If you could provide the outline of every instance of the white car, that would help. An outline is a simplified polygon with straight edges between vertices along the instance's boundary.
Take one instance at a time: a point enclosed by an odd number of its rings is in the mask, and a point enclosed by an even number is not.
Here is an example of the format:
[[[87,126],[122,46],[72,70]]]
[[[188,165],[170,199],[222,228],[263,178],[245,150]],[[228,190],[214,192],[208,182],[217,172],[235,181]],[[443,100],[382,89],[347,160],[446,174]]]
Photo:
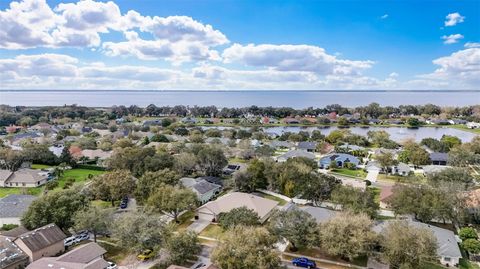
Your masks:
[[[78,243],[85,240],[89,240],[90,239],[90,235],[88,233],[84,233],[82,234],[78,234],[74,236],[75,238],[75,242]]]
[[[70,236],[72,237],[69,237],[65,239],[64,240],[64,246],[67,247],[68,247],[76,243],[76,237],[74,236]]]
[[[108,262],[109,265],[104,269],[116,269],[117,267],[117,265],[116,264],[112,262]]]

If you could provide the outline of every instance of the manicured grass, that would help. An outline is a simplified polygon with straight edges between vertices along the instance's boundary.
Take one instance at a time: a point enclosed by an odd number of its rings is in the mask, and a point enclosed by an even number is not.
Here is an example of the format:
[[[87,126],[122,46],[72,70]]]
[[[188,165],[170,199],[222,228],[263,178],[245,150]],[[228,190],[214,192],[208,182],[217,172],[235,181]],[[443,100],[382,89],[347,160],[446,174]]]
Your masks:
[[[202,236],[217,239],[222,236],[224,232],[222,228],[218,225],[214,224],[210,224],[199,234]]]
[[[5,187],[1,187],[0,190],[0,198],[2,198],[8,195],[13,194],[21,194],[36,195],[34,196],[40,195],[43,191],[43,187],[31,188],[27,188],[11,187],[7,188]]]
[[[195,215],[195,212],[193,211],[190,211],[186,212],[178,217],[179,223],[177,227],[178,230],[184,230],[194,222],[193,219]]]
[[[55,189],[62,189],[64,186],[68,178],[72,178],[75,179],[75,184],[82,184],[88,179],[89,175],[98,175],[104,173],[104,171],[93,170],[87,169],[73,169],[69,170],[64,171],[66,172],[58,179],[59,186]],[[4,188],[0,188],[0,198],[4,197],[10,194],[26,194],[38,196],[43,192],[44,186],[33,188],[22,188],[18,187]],[[51,166],[35,164],[31,168],[38,169],[43,169],[51,167]]]
[[[282,206],[287,204],[287,201],[286,201],[282,199],[268,194],[263,194],[262,192],[261,197],[275,201],[279,202],[279,205]]]
[[[365,178],[367,174],[362,170],[361,169],[353,170],[345,168],[339,168],[337,169],[333,169],[332,172],[347,176],[354,177]]]
[[[114,262],[118,264],[119,263],[128,255],[128,250],[126,250],[116,245],[102,242],[98,242],[99,245],[104,248],[107,252],[104,256],[105,260]]]
[[[374,196],[374,200],[378,205],[380,202],[380,197],[381,189],[376,187],[369,187],[369,190],[373,192]]]
[[[65,184],[66,180],[69,178],[73,178],[75,179],[75,183],[82,183],[86,181],[89,177],[89,175],[95,176],[96,175],[102,174],[105,172],[103,171],[94,170],[86,169],[72,169],[70,170],[66,170],[62,176],[58,179],[59,187],[62,188]]]
[[[53,166],[41,164],[32,164],[31,167],[33,169],[45,169],[52,168]]]

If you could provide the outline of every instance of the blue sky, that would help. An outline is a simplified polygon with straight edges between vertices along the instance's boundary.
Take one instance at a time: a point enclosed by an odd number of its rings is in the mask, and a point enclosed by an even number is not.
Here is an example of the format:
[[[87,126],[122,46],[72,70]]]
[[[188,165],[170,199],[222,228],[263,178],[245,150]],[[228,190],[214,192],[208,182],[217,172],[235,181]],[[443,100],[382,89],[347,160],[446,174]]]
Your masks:
[[[404,0],[368,1],[252,1],[248,0],[184,1],[160,1],[156,0],[128,1],[57,1],[26,0],[16,3],[0,2],[0,21],[4,26],[0,30],[0,89],[32,88],[99,89],[110,87],[125,89],[279,89],[331,90],[352,89],[449,89],[453,90],[478,89],[480,81],[480,1],[408,1]],[[135,20],[128,16],[130,11],[135,11]]]

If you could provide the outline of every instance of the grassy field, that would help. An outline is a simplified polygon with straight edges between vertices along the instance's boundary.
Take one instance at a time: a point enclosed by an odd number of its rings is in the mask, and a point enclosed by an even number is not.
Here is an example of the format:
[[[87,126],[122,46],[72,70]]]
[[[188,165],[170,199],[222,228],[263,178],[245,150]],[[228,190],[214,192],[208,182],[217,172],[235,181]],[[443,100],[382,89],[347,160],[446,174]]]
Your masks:
[[[87,169],[72,169],[70,170],[66,170],[64,174],[58,179],[59,184],[59,188],[63,188],[67,179],[72,178],[74,179],[76,184],[81,183],[83,183],[91,176],[89,175],[93,176],[98,175],[104,173],[104,171],[93,170]]]
[[[287,204],[287,201],[284,200],[280,198],[267,194],[260,193],[260,196],[264,198],[279,202],[279,205],[282,206]]]
[[[202,236],[217,239],[221,236],[222,236],[224,232],[222,228],[218,225],[213,224],[209,224],[200,234]]]
[[[193,219],[195,215],[195,212],[194,211],[190,211],[186,212],[178,217],[179,223],[177,227],[178,230],[186,230],[188,226],[190,226],[193,222],[192,218]]]
[[[66,170],[65,172],[58,180],[59,185],[56,189],[62,189],[66,183],[67,179],[72,178],[75,180],[75,184],[83,184],[89,177],[89,175],[93,175],[92,176],[104,173],[104,171],[100,171],[87,169],[72,169],[70,170]],[[37,196],[43,193],[44,188],[42,185],[41,187],[31,188],[21,188],[17,187],[7,188],[0,188],[0,198],[4,197],[11,194],[24,194],[35,195]],[[31,168],[38,169],[42,169],[51,168],[51,166],[45,165],[34,164]]]
[[[365,178],[367,174],[367,173],[360,169],[356,170],[353,170],[345,168],[339,168],[337,169],[333,169],[332,172],[335,173],[347,176],[354,177]]]

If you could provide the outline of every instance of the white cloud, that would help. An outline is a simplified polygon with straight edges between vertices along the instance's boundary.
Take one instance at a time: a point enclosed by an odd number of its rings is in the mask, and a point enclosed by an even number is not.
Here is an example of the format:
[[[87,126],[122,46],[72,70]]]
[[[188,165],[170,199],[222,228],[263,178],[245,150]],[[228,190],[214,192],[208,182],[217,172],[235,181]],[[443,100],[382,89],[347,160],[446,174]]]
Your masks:
[[[442,43],[447,44],[453,44],[458,42],[459,40],[464,38],[464,36],[460,34],[451,34],[453,35],[445,36],[447,35],[442,36],[442,39],[445,41]]]
[[[335,56],[327,54],[324,49],[319,47],[306,45],[277,45],[265,44],[257,45],[251,44],[244,46],[235,43],[234,45],[224,50],[222,56],[226,63],[238,62],[249,66],[270,68],[279,71],[300,71],[313,72],[320,75],[358,75],[363,70],[371,68],[374,63],[373,61],[357,61],[337,59]]]
[[[24,0],[19,2],[11,2],[10,8],[0,12],[0,48],[11,49],[22,49],[38,47],[89,47],[94,48],[102,46],[105,53],[111,56],[135,56],[140,59],[151,60],[160,60],[164,59],[178,64],[189,61],[219,60],[218,52],[212,48],[229,42],[225,35],[210,25],[201,23],[187,16],[149,17],[132,10],[122,15],[119,6],[112,1],[104,2],[98,2],[91,0],[83,0],[76,3],[61,3],[52,10],[45,0]],[[123,32],[126,37],[126,41],[102,43],[102,35],[113,31]],[[140,39],[140,32],[144,33]],[[148,39],[142,39],[144,35]]]
[[[395,72],[393,72],[389,74],[390,79],[391,78],[395,78],[399,76],[399,74]]]
[[[49,7],[45,0],[26,0],[21,2],[11,2],[9,7],[4,11],[0,11],[0,48],[15,49],[30,48],[40,46],[46,46],[53,43],[53,39],[48,32],[55,27],[60,18]]]
[[[456,13],[451,13],[446,16],[446,20],[444,24],[446,26],[455,26],[456,24],[464,22],[465,17],[460,15],[458,12],[454,12]]]
[[[380,17],[382,19],[387,19],[389,16],[389,14],[385,14]]]
[[[463,46],[466,48],[480,48],[480,42],[468,42]]]
[[[433,60],[434,64],[439,66],[433,73],[417,76],[420,78],[420,82],[427,83],[433,87],[441,85],[445,88],[450,88],[457,89],[461,88],[468,89],[477,89],[480,82],[480,48],[470,48],[458,51],[450,55]]]

